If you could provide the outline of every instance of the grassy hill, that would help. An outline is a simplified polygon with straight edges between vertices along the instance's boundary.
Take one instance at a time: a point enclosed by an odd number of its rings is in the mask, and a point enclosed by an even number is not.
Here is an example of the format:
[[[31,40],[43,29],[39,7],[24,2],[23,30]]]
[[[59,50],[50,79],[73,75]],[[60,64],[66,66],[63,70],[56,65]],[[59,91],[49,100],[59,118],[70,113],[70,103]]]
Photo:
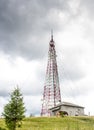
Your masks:
[[[17,128],[17,130],[94,130],[94,117],[62,117],[64,118],[58,117],[34,117],[30,118],[25,118],[23,121],[22,127],[21,128]],[[4,119],[0,119],[0,128],[1,128],[0,130],[7,130],[7,128],[5,126]]]

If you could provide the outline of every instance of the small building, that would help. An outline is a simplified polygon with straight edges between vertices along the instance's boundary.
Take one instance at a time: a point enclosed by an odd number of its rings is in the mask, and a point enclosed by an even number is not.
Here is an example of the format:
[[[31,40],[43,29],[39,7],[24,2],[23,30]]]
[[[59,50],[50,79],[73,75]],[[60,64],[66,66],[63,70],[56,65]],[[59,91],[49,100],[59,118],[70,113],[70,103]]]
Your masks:
[[[65,114],[63,115],[74,116],[83,116],[84,114],[84,107],[71,103],[67,102],[62,102],[56,106],[49,109],[51,117],[52,116],[56,116],[58,112],[59,113],[62,112]]]

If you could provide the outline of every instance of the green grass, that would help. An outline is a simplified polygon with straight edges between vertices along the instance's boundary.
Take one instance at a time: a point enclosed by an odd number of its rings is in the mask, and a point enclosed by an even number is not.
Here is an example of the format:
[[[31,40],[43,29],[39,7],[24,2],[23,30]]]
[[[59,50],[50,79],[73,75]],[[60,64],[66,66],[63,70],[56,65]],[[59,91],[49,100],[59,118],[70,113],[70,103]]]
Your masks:
[[[17,130],[94,130],[94,117],[62,117],[64,118],[58,117],[34,117],[30,118],[25,118],[23,121],[22,126],[21,128],[17,128]],[[1,128],[5,128],[7,130],[7,128],[5,126],[4,119],[0,119],[0,126]]]

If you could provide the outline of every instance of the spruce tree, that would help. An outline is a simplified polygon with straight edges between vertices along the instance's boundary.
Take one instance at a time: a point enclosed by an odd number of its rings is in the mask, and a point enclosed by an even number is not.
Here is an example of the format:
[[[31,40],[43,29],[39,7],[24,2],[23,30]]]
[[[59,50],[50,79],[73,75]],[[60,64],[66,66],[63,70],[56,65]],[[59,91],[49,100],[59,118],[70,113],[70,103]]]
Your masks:
[[[17,125],[18,126],[21,126],[23,118],[26,116],[24,116],[25,110],[25,109],[23,101],[23,97],[21,93],[20,94],[20,90],[17,86],[17,88],[15,88],[13,92],[12,92],[10,96],[10,100],[8,104],[5,105],[3,115],[5,119],[5,122],[9,130],[16,130]]]

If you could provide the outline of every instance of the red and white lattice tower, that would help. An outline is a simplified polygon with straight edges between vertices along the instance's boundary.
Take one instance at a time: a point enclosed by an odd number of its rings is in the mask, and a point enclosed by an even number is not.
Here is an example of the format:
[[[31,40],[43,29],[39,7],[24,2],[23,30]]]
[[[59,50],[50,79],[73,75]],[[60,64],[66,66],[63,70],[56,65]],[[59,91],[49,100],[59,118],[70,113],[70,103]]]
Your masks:
[[[48,57],[48,61],[46,75],[46,79],[44,87],[43,97],[42,104],[41,115],[43,116],[47,116],[51,113],[49,113],[49,108],[55,107],[55,106],[61,102],[61,96],[60,91],[59,80],[58,73],[57,64],[56,57],[55,44],[53,38],[53,34],[51,34],[51,39],[49,43],[49,48]]]

